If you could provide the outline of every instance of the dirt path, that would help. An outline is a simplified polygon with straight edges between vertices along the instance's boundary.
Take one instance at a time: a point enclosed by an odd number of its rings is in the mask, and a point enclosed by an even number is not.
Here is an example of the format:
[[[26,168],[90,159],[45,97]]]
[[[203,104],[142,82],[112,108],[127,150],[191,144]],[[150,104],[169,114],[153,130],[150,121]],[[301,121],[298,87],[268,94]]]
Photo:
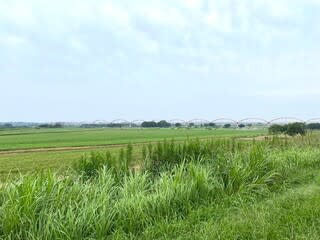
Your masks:
[[[241,140],[245,140],[250,141],[255,140],[259,141],[268,140],[269,138],[269,136],[258,136],[256,137],[240,137],[236,139]]]
[[[60,147],[40,148],[21,149],[11,150],[0,150],[0,155],[7,154],[25,153],[44,152],[50,152],[63,151],[82,150],[88,150],[100,148],[109,148],[122,147],[128,144],[126,143],[124,144],[114,144],[96,145],[84,146],[64,147]],[[144,145],[150,143],[148,142],[144,142],[140,143],[132,144],[133,146]]]
[[[240,137],[235,139],[239,140],[252,141],[252,140],[261,141],[268,140],[272,139],[272,136],[268,135],[260,135],[262,136],[248,137]],[[278,135],[279,139],[288,139],[293,138],[292,136],[282,135]]]

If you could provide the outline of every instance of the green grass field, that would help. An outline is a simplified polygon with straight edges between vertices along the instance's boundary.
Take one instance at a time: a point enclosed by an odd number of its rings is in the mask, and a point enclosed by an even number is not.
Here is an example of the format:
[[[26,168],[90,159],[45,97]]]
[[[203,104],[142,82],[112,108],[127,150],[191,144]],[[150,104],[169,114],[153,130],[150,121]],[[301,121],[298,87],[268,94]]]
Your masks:
[[[318,240],[320,235],[320,150],[319,133],[307,136],[284,139],[278,138],[270,138],[257,141],[246,141],[234,139],[189,140],[182,142],[165,141],[143,147],[139,146],[126,146],[120,155],[115,150],[107,154],[104,149],[100,149],[101,153],[94,153],[76,161],[69,170],[63,172],[49,171],[36,172],[2,184],[0,188],[0,239],[299,239]],[[139,168],[131,167],[139,163]]]
[[[118,151],[123,144],[132,143],[134,144],[139,143],[151,142],[167,139],[183,140],[189,137],[210,138],[238,137],[253,136],[266,134],[266,130],[246,130],[224,129],[211,130],[205,129],[84,129],[75,128],[71,129],[23,129],[0,131],[0,180],[6,178],[8,174],[14,175],[19,172],[23,174],[37,169],[56,168],[63,168],[86,153],[93,151],[103,150]],[[135,152],[139,153],[141,147],[136,147]]]
[[[248,136],[252,136],[266,133],[266,130],[250,130],[220,129],[215,130],[201,129],[133,129],[83,129],[75,128],[73,129],[24,129],[4,131],[0,131],[0,151],[5,150],[27,149],[36,148],[70,147],[85,146],[93,146],[113,144],[117,144],[136,143],[162,140],[165,138],[169,139],[173,138],[177,140],[185,139],[187,137],[197,137],[201,138],[216,137],[227,137]]]
[[[295,239],[318,240],[320,235],[320,134],[316,132],[302,136],[283,138],[277,137],[259,138],[255,140],[249,137],[266,134],[265,130],[249,130],[159,129],[146,130],[132,129],[83,129],[49,130],[31,130],[1,131],[0,172],[2,179],[0,183],[0,239],[179,239]],[[4,178],[12,169],[14,178]],[[33,145],[27,142],[28,136],[33,140]],[[77,149],[76,146],[89,147],[85,149]],[[16,175],[18,169],[24,176]],[[4,140],[10,138],[11,145]],[[168,139],[154,143],[163,138]],[[41,139],[47,139],[42,144]],[[102,139],[108,139],[106,144]],[[56,149],[64,147],[68,149]]]

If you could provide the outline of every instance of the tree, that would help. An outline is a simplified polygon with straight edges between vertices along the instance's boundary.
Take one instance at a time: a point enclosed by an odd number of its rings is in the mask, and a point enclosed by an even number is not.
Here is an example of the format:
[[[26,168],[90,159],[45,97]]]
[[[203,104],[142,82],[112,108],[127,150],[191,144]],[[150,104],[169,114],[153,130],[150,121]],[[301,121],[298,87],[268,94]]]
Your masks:
[[[231,124],[229,123],[226,124],[222,127],[226,128],[230,128],[231,126]]]
[[[210,127],[215,127],[217,125],[215,123],[211,122],[208,124]]]
[[[215,127],[216,124],[212,122],[208,123],[205,123],[204,126],[207,127]]]
[[[286,129],[286,126],[281,125],[277,124],[274,124],[270,126],[269,129],[268,128],[270,134],[276,134],[285,133]]]
[[[162,128],[166,128],[171,126],[172,125],[168,122],[164,120],[162,120],[158,122],[157,125],[158,127]]]
[[[53,126],[53,128],[62,128],[63,127],[62,123],[55,123]]]
[[[304,123],[297,122],[295,123],[291,123],[287,125],[286,133],[291,136],[298,135],[296,134],[305,135],[306,133],[306,124]]]
[[[182,124],[180,123],[175,123],[175,127],[182,127]]]
[[[61,128],[64,126],[60,123],[53,123],[55,124],[43,123],[45,124],[41,124],[37,127],[44,128]]]
[[[246,126],[243,124],[239,124],[238,127],[240,128],[244,128]]]
[[[157,127],[157,123],[153,121],[144,121],[143,123],[142,121],[141,127],[146,128],[148,128]]]
[[[300,134],[301,135],[305,135],[306,133],[307,127],[305,123],[296,122],[294,123],[290,123],[285,125],[281,125],[275,124],[269,127],[269,132],[272,134],[276,134],[283,133],[292,136]]]
[[[307,128],[311,130],[319,130],[320,128],[320,123],[311,123],[307,125]]]

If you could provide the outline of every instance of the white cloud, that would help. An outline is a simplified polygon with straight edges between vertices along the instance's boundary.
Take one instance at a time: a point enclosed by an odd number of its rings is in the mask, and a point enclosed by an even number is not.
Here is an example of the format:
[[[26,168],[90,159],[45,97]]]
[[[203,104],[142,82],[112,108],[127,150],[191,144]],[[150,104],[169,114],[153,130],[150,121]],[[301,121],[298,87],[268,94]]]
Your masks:
[[[5,70],[0,72],[0,79],[13,79],[13,68],[17,85],[25,81],[32,83],[38,81],[49,86],[56,85],[58,90],[65,82],[82,84],[91,92],[101,91],[100,97],[92,94],[90,100],[98,102],[112,102],[114,98],[125,99],[139,97],[143,104],[143,97],[157,92],[160,97],[162,91],[170,98],[183,98],[187,95],[195,101],[195,106],[203,103],[197,102],[206,92],[208,100],[216,94],[220,96],[227,92],[234,97],[239,92],[243,93],[243,97],[284,98],[298,99],[310,96],[316,98],[320,92],[318,63],[320,32],[318,26],[320,11],[319,0],[179,0],[155,0],[151,1],[141,0],[130,1],[100,0],[89,1],[85,0],[0,0],[0,66]],[[103,89],[110,89],[110,95],[101,100]],[[126,83],[127,88],[120,90],[119,83]],[[33,94],[37,94],[36,89],[27,89]],[[111,115],[120,108],[110,109]],[[223,102],[220,109],[227,109]],[[169,105],[169,101],[164,100],[163,104]]]
[[[294,15],[295,15],[296,7],[295,1],[281,0],[274,1],[266,0],[260,0],[260,2],[258,1],[262,6],[262,7],[266,7],[267,9],[271,11],[272,15],[275,17],[283,17],[281,18],[290,17]]]
[[[1,36],[0,37],[0,43],[2,43],[8,46],[12,46],[13,47],[21,45],[27,43],[27,39],[23,37],[12,34],[7,35]]]
[[[100,9],[103,16],[104,16],[111,21],[115,21],[114,22],[119,24],[128,25],[129,23],[129,17],[128,13],[124,10],[116,6],[110,2],[106,2],[101,4]]]
[[[89,51],[88,47],[84,44],[85,43],[78,38],[76,37],[71,37],[69,40],[69,41],[71,48],[78,52],[83,53],[87,53]]]
[[[256,93],[252,95],[256,97],[262,96],[264,97],[279,98],[284,98],[282,99],[291,98],[305,98],[316,97],[320,95],[320,89],[310,88],[301,88],[297,89],[288,87],[289,88],[277,89],[263,91],[257,92]]]
[[[156,24],[165,25],[169,27],[177,27],[181,28],[185,27],[188,23],[188,21],[178,8],[174,7],[173,8],[170,4],[163,2],[157,2],[156,4],[153,2],[148,2],[148,3],[141,5],[137,11],[138,16],[144,18],[148,21],[153,24]]]
[[[32,4],[28,4],[27,2],[8,1],[5,0],[0,2],[0,21],[6,21],[13,22],[20,25],[30,25],[35,23],[36,21],[34,14],[32,10]]]

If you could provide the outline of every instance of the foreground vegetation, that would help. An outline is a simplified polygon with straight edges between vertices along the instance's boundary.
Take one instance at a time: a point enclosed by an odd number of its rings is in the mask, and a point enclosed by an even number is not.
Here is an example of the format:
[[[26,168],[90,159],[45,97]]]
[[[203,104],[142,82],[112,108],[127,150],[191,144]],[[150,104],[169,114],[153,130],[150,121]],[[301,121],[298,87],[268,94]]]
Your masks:
[[[95,152],[85,155],[73,164],[72,168],[63,173],[44,171],[35,174],[24,176],[13,182],[6,183],[0,190],[0,238],[13,239],[319,239],[320,233],[320,172],[320,151],[318,134],[281,140],[276,137],[260,141],[238,141],[231,139],[202,141],[189,139],[182,143],[171,141],[160,142],[156,145],[151,144],[142,148],[140,157],[134,156],[134,146],[130,145],[116,153],[104,152]]]

